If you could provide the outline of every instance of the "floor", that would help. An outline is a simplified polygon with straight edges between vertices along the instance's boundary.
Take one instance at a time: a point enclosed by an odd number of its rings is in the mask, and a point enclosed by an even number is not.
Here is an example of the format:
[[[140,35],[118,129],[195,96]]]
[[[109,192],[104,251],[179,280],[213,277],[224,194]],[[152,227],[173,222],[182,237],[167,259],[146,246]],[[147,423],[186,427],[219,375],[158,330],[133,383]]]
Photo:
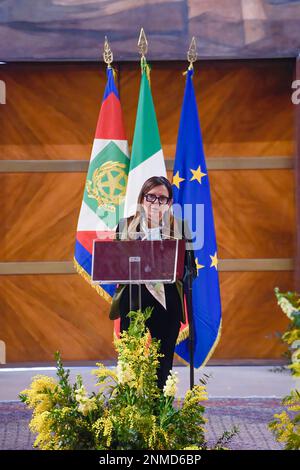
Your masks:
[[[194,383],[198,385],[200,379],[206,374],[207,388],[209,399],[205,404],[208,421],[206,426],[209,445],[213,446],[224,431],[229,430],[235,425],[239,427],[239,434],[234,437],[229,446],[232,449],[267,449],[278,450],[282,449],[282,445],[276,442],[266,425],[272,420],[274,413],[282,411],[281,398],[295,388],[295,382],[288,370],[281,366],[254,366],[211,366],[195,371]],[[33,376],[39,374],[55,376],[56,372],[55,367],[8,368],[0,368],[0,449],[32,449],[34,438],[29,431],[28,426],[31,413],[18,399],[18,393],[29,386]],[[96,366],[67,367],[70,371],[70,377],[73,382],[77,374],[81,374],[85,385],[89,391],[98,390],[95,386],[95,377],[91,375],[91,371]],[[173,367],[178,373],[179,378],[178,397],[182,397],[189,388],[190,378],[189,368],[184,366]]]
[[[272,366],[210,366],[195,371],[194,382],[196,385],[204,374],[210,375],[207,385],[207,390],[210,398],[231,397],[281,397],[289,393],[290,389],[295,385],[294,381],[289,371],[285,368]],[[22,368],[24,367],[12,368],[6,367],[0,369],[0,401],[7,400],[17,400],[19,392],[30,385],[31,380],[34,375],[41,374],[55,377],[56,373],[55,367],[40,367]],[[97,366],[88,366],[82,367],[79,366],[75,367],[67,367],[70,371],[70,379],[74,381],[77,374],[81,374],[86,385],[89,391],[96,391],[95,382],[95,377],[90,373]],[[179,379],[178,396],[182,397],[189,388],[190,380],[190,372],[189,367],[179,366],[172,369],[178,373]]]

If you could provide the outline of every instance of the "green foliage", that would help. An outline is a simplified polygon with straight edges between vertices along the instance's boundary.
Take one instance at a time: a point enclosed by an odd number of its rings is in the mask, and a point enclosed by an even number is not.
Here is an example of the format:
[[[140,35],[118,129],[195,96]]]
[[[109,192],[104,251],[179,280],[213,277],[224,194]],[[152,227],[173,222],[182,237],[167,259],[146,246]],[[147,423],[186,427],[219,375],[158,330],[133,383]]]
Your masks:
[[[92,372],[97,378],[98,393],[87,394],[80,375],[76,377],[76,382],[72,385],[69,378],[70,371],[64,369],[59,352],[55,355],[57,366],[57,380],[46,376],[38,376],[34,377],[30,388],[20,393],[20,398],[33,412],[30,428],[37,436],[34,446],[44,449],[66,450],[85,449],[124,449],[183,449],[187,448],[206,449],[204,408],[203,401],[207,399],[205,385],[206,375],[201,385],[197,385],[187,392],[182,402],[175,403],[178,379],[175,372],[170,374],[162,392],[157,386],[157,377],[156,373],[160,355],[158,341],[151,339],[145,323],[153,311],[149,307],[144,311],[130,312],[131,322],[128,331],[124,331],[119,339],[114,342],[118,355],[118,362],[116,370],[108,369],[102,363],[97,363],[98,368]],[[232,431],[224,433],[217,442],[214,448],[221,450],[238,431],[235,427]]]
[[[286,315],[290,320],[290,322],[287,330],[282,336],[282,341],[288,345],[289,349],[289,355],[291,359],[291,363],[288,367],[291,369],[292,373],[295,377],[300,377],[300,297],[298,293],[294,292],[280,292],[278,286],[274,289],[278,304]]]
[[[289,395],[283,398],[282,403],[286,408],[282,413],[274,415],[274,420],[269,423],[269,427],[278,441],[284,443],[286,450],[300,450],[300,394],[298,390],[294,388]],[[276,286],[275,293],[278,303],[283,311],[290,320],[289,328],[282,336],[282,340],[289,346],[289,350],[292,363],[288,366],[291,370],[294,378],[300,377],[300,296],[295,292],[280,292]]]
[[[286,396],[282,401],[282,404],[285,405],[290,413],[284,410],[282,413],[274,415],[274,420],[269,423],[269,427],[275,436],[278,441],[285,444],[285,450],[300,450],[300,395],[299,391],[295,389],[291,391],[290,395]]]

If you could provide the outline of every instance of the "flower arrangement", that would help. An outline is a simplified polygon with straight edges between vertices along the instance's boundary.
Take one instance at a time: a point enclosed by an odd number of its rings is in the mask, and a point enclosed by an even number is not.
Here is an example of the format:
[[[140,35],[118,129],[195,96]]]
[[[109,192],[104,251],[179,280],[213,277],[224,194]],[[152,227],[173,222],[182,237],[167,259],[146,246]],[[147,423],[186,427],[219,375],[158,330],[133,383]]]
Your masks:
[[[64,369],[59,352],[55,353],[58,380],[40,375],[34,377],[30,388],[19,393],[20,400],[33,410],[30,426],[32,432],[37,434],[34,446],[49,450],[76,450],[80,449],[109,450],[152,449],[158,450],[185,449],[206,449],[204,408],[203,403],[207,398],[205,385],[196,385],[187,392],[182,402],[175,400],[178,380],[177,374],[172,372],[168,378],[163,391],[158,388],[156,371],[159,361],[159,341],[151,339],[145,324],[153,309],[147,308],[144,312],[138,311],[129,313],[131,321],[128,331],[123,331],[119,339],[115,340],[115,346],[118,353],[118,362],[115,370],[106,368],[103,364],[97,363],[98,368],[91,372],[97,377],[98,394],[94,392],[89,395],[83,384],[82,377],[78,375],[74,384],[70,384],[69,375],[70,371]],[[225,432],[215,444],[214,449],[222,449],[237,432],[236,428],[229,432]]]
[[[297,388],[290,391],[290,395],[286,396],[282,399],[282,403],[287,409],[274,415],[274,420],[269,423],[269,428],[273,433],[278,441],[284,443],[286,450],[300,450],[300,394]],[[282,335],[282,339],[289,347],[289,354],[292,363],[287,366],[292,372],[294,378],[299,382],[300,372],[300,296],[295,292],[280,292],[277,286],[275,292],[278,304],[290,320],[289,326],[286,332]]]
[[[286,396],[282,401],[282,404],[286,406],[288,411],[293,412],[294,416],[290,416],[285,409],[282,413],[274,415],[274,420],[269,423],[269,427],[279,442],[285,443],[285,450],[300,450],[300,395],[299,391],[295,389],[291,391],[290,395]]]
[[[295,292],[280,292],[278,287],[274,288],[278,304],[290,320],[290,323],[287,331],[282,335],[282,339],[289,347],[289,351],[291,359],[291,364],[287,366],[292,372],[295,377],[300,377],[300,296]]]

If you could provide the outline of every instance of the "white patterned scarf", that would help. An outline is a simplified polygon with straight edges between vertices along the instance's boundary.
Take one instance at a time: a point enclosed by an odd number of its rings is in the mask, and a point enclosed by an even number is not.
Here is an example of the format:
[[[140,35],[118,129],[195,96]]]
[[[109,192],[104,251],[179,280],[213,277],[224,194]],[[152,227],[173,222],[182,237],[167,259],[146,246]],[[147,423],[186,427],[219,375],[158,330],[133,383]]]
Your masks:
[[[164,284],[161,282],[150,282],[145,284],[146,287],[156,300],[166,309],[166,301]],[[162,240],[161,234],[160,227],[149,228],[146,221],[143,216],[141,219],[140,229],[144,234],[142,240]]]

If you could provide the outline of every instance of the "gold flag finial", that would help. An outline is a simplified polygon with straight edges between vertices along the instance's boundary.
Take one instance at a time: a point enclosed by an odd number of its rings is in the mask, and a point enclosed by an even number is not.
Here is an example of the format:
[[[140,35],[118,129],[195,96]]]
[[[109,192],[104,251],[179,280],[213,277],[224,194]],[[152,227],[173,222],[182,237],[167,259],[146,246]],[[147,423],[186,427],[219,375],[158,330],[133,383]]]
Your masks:
[[[189,64],[189,69],[193,69],[193,64],[197,59],[197,49],[196,40],[194,36],[193,35],[187,54],[187,59],[190,65]]]
[[[138,43],[138,48],[142,59],[145,59],[145,55],[147,54],[148,48],[148,42],[143,28],[141,28]]]
[[[105,36],[104,47],[103,57],[104,61],[108,66],[110,68],[113,61],[113,54],[108,41],[107,36]]]

